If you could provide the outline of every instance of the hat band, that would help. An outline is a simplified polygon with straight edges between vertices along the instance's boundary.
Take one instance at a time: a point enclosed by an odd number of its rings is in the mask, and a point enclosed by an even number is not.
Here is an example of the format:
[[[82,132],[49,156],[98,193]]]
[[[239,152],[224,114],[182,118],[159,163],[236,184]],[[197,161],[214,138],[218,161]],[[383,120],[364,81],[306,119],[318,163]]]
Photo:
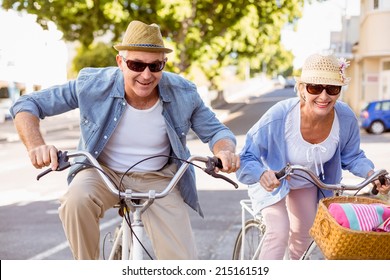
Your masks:
[[[333,79],[337,80],[341,80],[340,75],[339,73],[325,71],[311,70],[307,70],[301,75],[301,79],[308,78],[319,77]]]
[[[122,46],[138,47],[156,48],[164,48],[164,46],[151,44],[126,44]]]

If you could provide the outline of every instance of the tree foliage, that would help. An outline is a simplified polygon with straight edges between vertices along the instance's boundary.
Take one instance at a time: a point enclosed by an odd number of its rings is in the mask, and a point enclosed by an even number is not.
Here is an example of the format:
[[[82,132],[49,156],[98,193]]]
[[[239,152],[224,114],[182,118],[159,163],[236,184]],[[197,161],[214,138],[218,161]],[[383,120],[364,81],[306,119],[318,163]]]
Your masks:
[[[126,29],[129,22],[136,19],[148,23],[156,23],[160,26],[163,36],[166,40],[167,45],[175,50],[169,57],[168,67],[173,71],[190,76],[200,70],[215,88],[221,88],[220,79],[224,66],[236,64],[239,74],[244,75],[249,65],[251,72],[260,72],[265,64],[268,74],[279,70],[284,71],[292,65],[292,55],[284,49],[280,42],[282,28],[287,24],[294,23],[301,15],[304,0],[130,0],[78,0],[74,1],[58,0],[3,0],[2,7],[6,9],[12,9],[37,15],[37,22],[46,28],[49,21],[53,21],[64,34],[64,39],[68,41],[79,41],[86,51],[93,44],[95,39],[106,34],[112,35],[110,44],[121,41],[121,36]]]
[[[115,56],[117,52],[112,48],[107,48],[106,44],[102,42],[97,42],[99,43],[93,44],[88,47],[80,46],[77,52],[77,54],[74,58],[73,63],[73,71],[76,73],[81,69],[85,67],[98,67],[115,66],[117,65]]]

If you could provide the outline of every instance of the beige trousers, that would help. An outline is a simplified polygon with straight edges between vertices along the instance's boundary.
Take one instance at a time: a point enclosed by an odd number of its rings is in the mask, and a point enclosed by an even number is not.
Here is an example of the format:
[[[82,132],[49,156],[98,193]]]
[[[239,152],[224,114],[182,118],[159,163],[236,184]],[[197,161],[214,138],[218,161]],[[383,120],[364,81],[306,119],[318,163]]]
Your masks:
[[[113,207],[118,201],[118,197],[110,192],[95,169],[90,168],[80,171],[72,181],[67,192],[60,200],[59,215],[63,225],[66,236],[75,259],[99,259],[100,249],[100,238],[99,221],[104,215],[105,211]],[[142,214],[142,220],[153,247],[157,259],[197,259],[197,253],[187,207],[176,187],[169,195],[161,199],[156,199],[152,205]],[[151,189],[161,191],[170,181],[176,170],[176,165],[166,165],[161,171],[143,173],[135,172],[125,175],[121,185],[139,192],[146,192]],[[118,184],[122,175],[104,168],[114,181]]]

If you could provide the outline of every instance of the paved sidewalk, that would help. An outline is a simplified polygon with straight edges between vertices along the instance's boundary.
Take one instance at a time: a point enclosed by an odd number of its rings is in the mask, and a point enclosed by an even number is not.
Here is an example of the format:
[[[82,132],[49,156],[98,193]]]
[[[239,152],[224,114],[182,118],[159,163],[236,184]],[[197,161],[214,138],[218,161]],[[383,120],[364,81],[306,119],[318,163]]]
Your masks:
[[[41,121],[41,131],[43,135],[49,134],[49,133],[67,130],[71,130],[75,129],[79,127],[79,114],[78,110],[74,110],[57,116],[49,117]],[[0,142],[14,142],[20,140],[12,120],[8,120],[5,122],[0,124]]]

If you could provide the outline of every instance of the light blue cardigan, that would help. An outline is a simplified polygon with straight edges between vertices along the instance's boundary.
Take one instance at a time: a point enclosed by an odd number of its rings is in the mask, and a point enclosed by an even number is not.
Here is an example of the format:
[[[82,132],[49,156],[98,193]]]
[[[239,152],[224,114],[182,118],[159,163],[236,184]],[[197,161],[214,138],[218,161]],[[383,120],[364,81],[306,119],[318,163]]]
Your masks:
[[[250,196],[255,192],[258,201],[257,210],[260,210],[279,201],[287,195],[289,191],[288,180],[283,180],[281,186],[277,188],[272,192],[267,192],[263,187],[257,188],[261,176],[268,168],[262,163],[261,158],[263,158],[271,170],[281,170],[287,163],[285,133],[286,116],[299,101],[299,98],[290,98],[277,103],[266,112],[263,116],[247,133],[245,144],[240,153],[240,157],[241,161],[240,168],[236,173],[237,179],[241,182],[249,186],[249,192]],[[342,177],[342,169],[347,170],[357,176],[365,178],[370,170],[374,169],[374,164],[365,155],[360,146],[360,131],[356,117],[352,110],[343,102],[337,101],[335,105],[335,109],[339,119],[340,127],[340,139],[338,147],[334,155],[328,162],[324,163],[324,173],[325,177],[324,182],[333,184],[341,182]],[[326,196],[330,196],[333,192],[322,190]]]

